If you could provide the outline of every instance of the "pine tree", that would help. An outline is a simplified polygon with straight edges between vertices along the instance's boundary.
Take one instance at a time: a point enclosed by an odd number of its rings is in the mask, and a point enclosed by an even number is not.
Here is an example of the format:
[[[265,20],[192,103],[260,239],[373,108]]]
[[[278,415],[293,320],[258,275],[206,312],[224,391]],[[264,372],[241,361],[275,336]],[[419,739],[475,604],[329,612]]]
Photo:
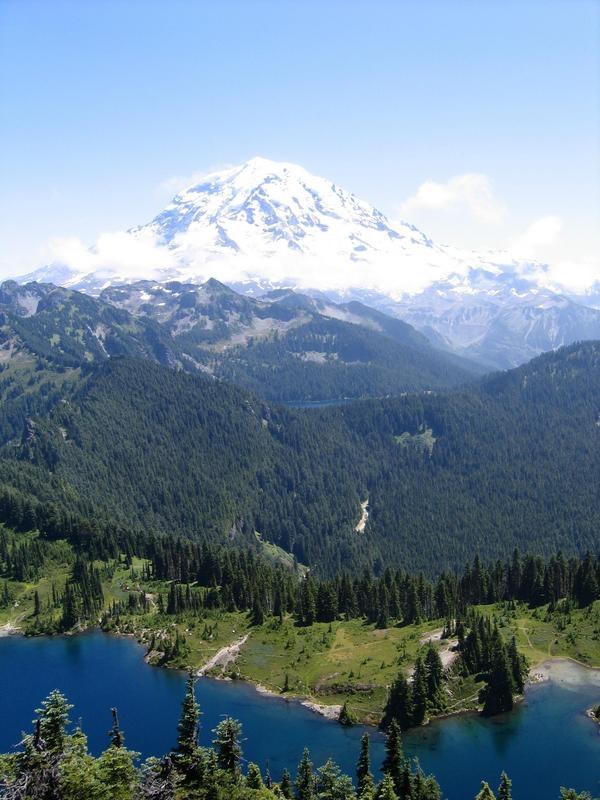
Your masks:
[[[497,792],[497,800],[512,800],[512,782],[504,771],[501,776],[501,780],[500,785]]]
[[[41,708],[35,710],[39,718],[39,733],[45,744],[45,748],[52,753],[59,753],[63,751],[65,742],[66,728],[69,723],[69,712],[73,707],[59,690],[53,690],[43,702]]]
[[[246,780],[246,784],[248,788],[258,790],[264,788],[264,785],[259,767],[255,763],[251,762],[248,765]]]
[[[428,705],[428,693],[425,667],[421,656],[418,656],[415,663],[413,678],[412,693],[413,713],[412,724],[417,725],[422,724],[426,717]]]
[[[283,769],[282,778],[279,787],[282,795],[288,800],[292,800],[292,785],[291,778],[290,774],[287,769]]]
[[[134,787],[138,784],[138,774],[133,761],[140,755],[123,747],[110,746],[102,753],[97,762],[99,776],[107,791],[108,796],[113,800],[132,800]]]
[[[338,719],[339,724],[346,727],[350,727],[355,724],[356,720],[350,709],[349,709],[347,701],[345,701],[340,712]]]
[[[215,729],[215,737],[214,744],[217,754],[217,759],[219,766],[233,774],[239,773],[239,766],[242,756],[242,752],[240,743],[241,727],[240,723],[232,718],[226,718],[219,723]]]
[[[384,725],[388,724],[393,718],[397,720],[402,730],[407,730],[413,723],[413,711],[412,690],[402,670],[401,670],[391,687],[384,714],[383,723]]]
[[[483,714],[489,716],[511,710],[513,706],[513,693],[514,687],[511,669],[505,647],[498,635],[495,639],[492,657],[492,664],[484,694],[484,703]]]
[[[193,754],[198,745],[198,738],[200,711],[196,698],[195,691],[196,678],[192,670],[190,669],[186,683],[186,691],[182,706],[181,716],[178,725],[178,731],[177,750],[182,756],[189,757]]]
[[[483,781],[482,784],[481,789],[474,800],[497,800],[493,792],[490,788],[487,782]]]
[[[64,630],[69,630],[75,626],[78,621],[78,608],[77,601],[74,590],[70,583],[65,584],[65,591],[63,597],[63,608],[61,622],[61,628]]]
[[[329,758],[326,763],[318,769],[315,784],[317,797],[321,800],[355,800],[356,797],[350,777],[342,774],[339,766]]]
[[[251,621],[253,626],[259,626],[263,624],[265,616],[263,606],[259,598],[255,597],[251,614]]]
[[[314,800],[315,796],[315,780],[313,772],[313,766],[310,760],[308,748],[304,748],[303,755],[298,767],[295,784],[296,790],[295,794],[296,800]]]
[[[445,699],[442,687],[444,674],[442,661],[437,650],[430,644],[425,659],[425,666],[427,689],[427,697],[429,706],[439,710],[445,707]]]
[[[35,590],[34,595],[34,616],[39,616],[41,612],[41,605],[40,598],[38,590]]]
[[[388,729],[385,745],[386,756],[382,765],[382,772],[386,775],[390,776],[396,791],[399,791],[401,775],[401,771],[404,759],[401,737],[400,727],[395,719],[393,718]]]
[[[508,647],[508,657],[510,662],[513,681],[515,690],[518,694],[522,694],[524,690],[524,677],[527,673],[527,667],[525,659],[518,651],[515,637],[513,636]]]
[[[358,758],[356,774],[357,774],[357,786],[359,795],[361,795],[365,787],[370,780],[371,783],[373,778],[370,767],[370,739],[368,733],[364,733],[361,739],[360,753]]]
[[[379,787],[377,795],[378,800],[398,800],[398,796],[394,787],[394,782],[390,774],[386,774],[383,779]]]

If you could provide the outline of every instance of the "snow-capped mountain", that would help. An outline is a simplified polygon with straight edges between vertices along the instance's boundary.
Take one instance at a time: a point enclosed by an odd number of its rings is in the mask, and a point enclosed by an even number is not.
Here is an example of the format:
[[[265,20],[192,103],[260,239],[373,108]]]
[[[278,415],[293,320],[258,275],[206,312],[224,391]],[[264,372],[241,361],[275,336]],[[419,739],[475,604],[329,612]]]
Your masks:
[[[147,279],[159,282],[176,281],[199,284],[213,277],[244,293],[257,296],[274,289],[288,287],[310,293],[319,292],[338,301],[356,299],[396,315],[425,331],[432,341],[495,366],[513,366],[538,353],[578,339],[600,337],[600,311],[569,298],[545,285],[543,265],[519,262],[502,253],[479,254],[437,244],[408,222],[392,222],[374,207],[326,179],[314,176],[298,165],[255,158],[240,166],[213,173],[181,193],[151,222],[121,235],[123,256],[92,249],[81,264],[54,263],[22,279],[51,282],[97,294],[107,286]]]
[[[435,278],[440,278],[462,265],[459,254],[434,244],[425,234],[406,222],[392,224],[380,211],[324,178],[313,176],[300,166],[255,158],[241,166],[207,175],[202,181],[179,194],[153,221],[128,232],[128,259],[91,252],[86,264],[55,264],[26,277],[44,280],[96,292],[108,285],[146,279],[164,282],[171,280],[199,284],[213,277],[225,282],[260,286],[263,290],[292,285],[300,289],[345,291],[352,287],[382,291],[398,299],[406,292],[425,288]]]

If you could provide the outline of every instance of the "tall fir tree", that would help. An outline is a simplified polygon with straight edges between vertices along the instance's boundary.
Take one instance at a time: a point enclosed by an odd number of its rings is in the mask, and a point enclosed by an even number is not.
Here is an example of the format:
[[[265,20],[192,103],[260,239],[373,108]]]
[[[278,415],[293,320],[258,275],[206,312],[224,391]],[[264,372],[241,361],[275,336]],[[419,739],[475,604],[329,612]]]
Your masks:
[[[390,724],[386,737],[385,748],[386,755],[382,765],[382,772],[391,777],[396,791],[399,792],[401,781],[401,774],[404,758],[400,728],[397,721],[393,719]]]
[[[486,717],[512,710],[514,702],[513,697],[514,686],[511,668],[505,647],[498,634],[494,639],[491,668],[489,673],[487,685],[484,691],[484,703],[483,712]]]
[[[292,783],[290,774],[288,770],[284,768],[282,775],[281,781],[279,787],[281,793],[286,800],[292,800],[293,793],[292,788]]]
[[[373,777],[371,772],[370,757],[370,739],[368,733],[364,733],[361,739],[360,752],[357,764],[357,786],[359,797],[362,793],[368,782],[372,783]]]
[[[416,660],[413,674],[412,695],[413,712],[412,725],[419,725],[423,723],[426,717],[428,708],[428,693],[426,672],[424,663],[420,654]]]
[[[232,718],[226,718],[219,723],[215,729],[215,734],[214,745],[216,750],[218,763],[221,768],[235,775],[239,773],[239,768],[242,756],[242,751],[240,741],[241,731],[241,727],[240,723]]]
[[[182,705],[182,709],[178,727],[177,752],[184,757],[189,757],[193,755],[198,745],[200,709],[195,696],[196,677],[191,669],[187,676],[185,696]]]
[[[497,800],[512,800],[512,781],[510,780],[505,772],[502,772],[501,778],[500,785],[497,792]]]
[[[310,758],[308,749],[304,747],[303,755],[298,767],[295,785],[295,794],[296,800],[312,800],[316,797],[315,786],[315,779],[313,771],[313,766]]]
[[[412,689],[402,669],[399,673],[391,687],[384,713],[383,722],[384,726],[389,725],[392,719],[396,719],[402,730],[407,730],[413,723],[413,700]]]

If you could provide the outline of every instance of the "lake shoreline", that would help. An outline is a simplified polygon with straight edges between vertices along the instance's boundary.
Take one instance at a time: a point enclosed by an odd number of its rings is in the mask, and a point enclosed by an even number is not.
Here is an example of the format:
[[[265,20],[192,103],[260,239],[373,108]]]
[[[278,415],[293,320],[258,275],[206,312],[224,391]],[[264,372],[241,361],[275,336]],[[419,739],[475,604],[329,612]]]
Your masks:
[[[582,671],[586,674],[597,676],[600,693],[600,667],[594,667],[567,656],[557,656],[548,658],[532,667],[525,688],[530,689],[554,681],[560,683],[576,677],[576,673]],[[246,684],[262,696],[300,705],[327,721],[337,722],[343,705],[319,703],[312,695],[284,694],[240,675],[235,680]],[[233,642],[217,651],[203,666],[193,668],[196,676],[224,682],[233,681],[232,677],[224,673],[225,668],[233,666],[248,636],[246,634],[241,640]],[[94,625],[86,628],[60,634],[40,634],[49,638],[64,636],[78,636],[98,630],[105,635],[136,640],[142,650],[145,644],[134,632],[104,631],[101,627]],[[428,727],[433,723],[440,723],[453,718],[470,715],[480,716],[479,710],[474,708],[461,708],[431,717],[422,725],[415,729]],[[0,638],[11,636],[29,637],[10,621],[0,627]],[[149,666],[166,668],[170,670],[183,671],[182,668],[166,663],[153,663],[146,652],[144,659]],[[357,724],[363,726],[378,729],[378,724],[361,719]],[[584,714],[600,725],[600,721],[592,713],[592,709],[586,709]],[[515,706],[527,702],[524,694],[516,699]],[[216,667],[221,667],[221,673],[217,675],[207,674]],[[558,669],[560,674],[553,674]]]
[[[527,685],[535,685],[547,682],[553,679],[552,670],[563,668],[563,676],[554,676],[555,681],[567,678],[569,673],[573,674],[578,670],[585,670],[592,674],[597,676],[600,686],[600,667],[590,666],[576,659],[566,656],[557,656],[548,658],[531,668]]]
[[[185,669],[149,670],[144,658],[146,648],[132,636],[105,635],[97,629],[80,636],[31,637],[13,636],[0,641],[1,679],[4,687],[0,695],[5,716],[3,751],[9,752],[17,741],[12,730],[28,729],[32,711],[52,688],[59,688],[75,705],[77,718],[82,717],[90,732],[90,751],[100,753],[105,747],[111,707],[118,707],[124,730],[133,749],[143,752],[144,757],[166,753],[174,745],[186,678]],[[598,699],[595,685],[585,685],[573,692],[569,686],[547,685],[527,692],[527,701],[514,711],[490,720],[472,713],[439,719],[403,734],[403,745],[408,758],[418,758],[426,773],[436,773],[446,796],[454,800],[465,797],[465,786],[473,797],[481,780],[496,781],[504,768],[519,787],[537,800],[556,796],[556,787],[564,784],[591,791],[597,784],[597,761],[600,751],[598,729],[584,714]],[[216,725],[226,714],[240,720],[245,730],[245,757],[264,767],[268,759],[271,773],[278,778],[283,768],[298,764],[305,746],[309,747],[315,765],[334,757],[348,774],[353,774],[363,732],[371,735],[373,767],[378,768],[385,755],[383,731],[368,726],[343,727],[308,709],[288,694],[259,693],[253,683],[235,679],[236,668],[231,669],[232,680],[220,681],[209,677],[198,679],[197,694],[202,711],[202,742],[208,742]],[[542,763],[553,743],[558,754],[543,772],[542,794],[532,792],[529,771],[531,763]],[[200,663],[205,663],[209,654],[206,649]],[[472,757],[461,758],[467,748]],[[582,679],[590,673],[577,672]]]

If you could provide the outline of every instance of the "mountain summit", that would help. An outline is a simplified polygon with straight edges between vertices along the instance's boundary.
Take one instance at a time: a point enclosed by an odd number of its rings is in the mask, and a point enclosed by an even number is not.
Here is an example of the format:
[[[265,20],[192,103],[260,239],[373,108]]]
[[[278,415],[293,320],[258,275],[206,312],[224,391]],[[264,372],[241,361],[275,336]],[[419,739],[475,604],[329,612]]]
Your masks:
[[[415,227],[404,222],[394,225],[376,208],[328,180],[312,175],[301,166],[257,157],[240,166],[207,175],[203,180],[178,194],[169,206],[150,223],[133,231],[134,235],[155,238],[176,253],[181,277],[197,281],[199,277],[204,278],[207,264],[219,264],[220,278],[231,281],[253,281],[269,287],[290,284],[303,288],[343,290],[350,285],[366,285],[396,291],[422,283],[417,273],[404,269],[403,262],[418,259],[443,264],[443,252]],[[407,274],[390,277],[390,267]],[[379,278],[373,283],[373,269]]]
[[[225,282],[270,289],[283,287],[342,292],[351,287],[380,291],[399,299],[404,293],[418,290],[464,266],[459,256],[447,248],[437,246],[420,230],[406,222],[391,222],[380,210],[328,180],[311,174],[299,165],[256,157],[239,166],[211,173],[175,196],[171,203],[149,223],[128,231],[130,247],[146,256],[149,247],[154,248],[154,258],[140,258],[140,265],[111,264],[98,252],[98,266],[90,272],[75,265],[56,264],[25,277],[96,291],[108,285],[144,279],[201,283],[213,275]]]
[[[201,284],[213,276],[242,293],[256,295],[283,288],[323,294],[339,302],[358,300],[405,320],[423,330],[433,343],[501,369],[517,365],[541,352],[581,339],[600,338],[600,311],[581,305],[546,284],[543,265],[515,261],[507,253],[476,253],[436,244],[409,222],[393,222],[373,206],[326,179],[313,175],[300,166],[256,157],[242,165],[211,173],[181,192],[151,222],[122,234],[107,256],[101,249],[91,250],[81,264],[53,264],[23,279],[50,282],[96,294],[108,286],[144,280]]]

